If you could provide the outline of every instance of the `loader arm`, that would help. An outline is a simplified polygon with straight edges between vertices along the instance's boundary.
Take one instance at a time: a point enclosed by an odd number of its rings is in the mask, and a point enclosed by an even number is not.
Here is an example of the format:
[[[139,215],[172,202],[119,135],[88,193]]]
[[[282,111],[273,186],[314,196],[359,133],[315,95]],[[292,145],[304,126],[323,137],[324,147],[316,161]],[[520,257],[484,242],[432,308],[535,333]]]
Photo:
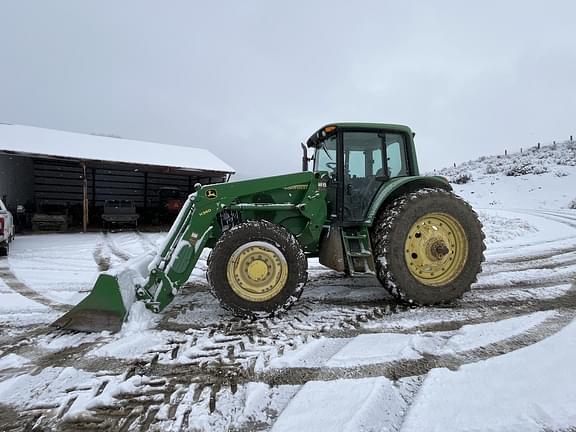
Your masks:
[[[214,242],[221,235],[221,229],[217,221],[217,215],[224,210],[236,211],[241,213],[249,211],[254,213],[287,210],[296,210],[308,220],[305,228],[297,237],[304,244],[317,244],[326,215],[324,192],[318,188],[320,175],[308,172],[271,177],[265,181],[261,179],[204,186],[194,194],[190,195],[178,216],[158,254],[149,267],[150,275],[145,285],[137,288],[136,295],[139,300],[143,300],[148,308],[154,312],[159,312],[166,307],[189,278],[203,250],[210,241]],[[255,195],[262,192],[291,187],[296,184],[306,185],[307,191],[303,199],[299,202],[269,203],[248,203],[236,202],[239,197]]]

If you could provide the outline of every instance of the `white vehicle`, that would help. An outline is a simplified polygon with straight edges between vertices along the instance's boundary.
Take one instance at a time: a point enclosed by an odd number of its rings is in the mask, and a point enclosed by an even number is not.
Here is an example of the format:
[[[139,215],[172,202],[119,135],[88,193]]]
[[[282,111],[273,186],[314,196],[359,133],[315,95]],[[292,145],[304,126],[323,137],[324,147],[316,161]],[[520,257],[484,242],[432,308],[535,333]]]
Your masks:
[[[14,227],[13,218],[12,214],[8,211],[1,199],[0,201],[0,256],[7,256],[9,251],[9,246],[14,237],[15,233]]]

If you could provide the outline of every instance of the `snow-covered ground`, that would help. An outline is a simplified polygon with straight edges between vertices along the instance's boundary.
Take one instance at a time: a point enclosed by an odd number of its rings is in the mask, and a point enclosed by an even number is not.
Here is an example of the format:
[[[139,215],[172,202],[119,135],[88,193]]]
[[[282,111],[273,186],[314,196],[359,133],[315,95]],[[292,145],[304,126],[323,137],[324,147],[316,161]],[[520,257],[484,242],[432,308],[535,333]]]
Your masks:
[[[310,279],[302,299],[289,311],[277,317],[253,322],[232,317],[209,295],[204,275],[206,254],[185,289],[165,312],[155,316],[137,304],[120,333],[83,334],[57,330],[46,325],[86,294],[102,268],[119,269],[127,260],[155,248],[164,235],[126,232],[109,234],[32,235],[17,237],[9,259],[0,259],[0,430],[76,430],[313,431],[564,431],[576,428],[576,376],[572,368],[576,358],[576,210],[567,209],[575,172],[559,177],[550,169],[542,174],[515,177],[502,174],[481,174],[485,160],[476,162],[476,172],[468,166],[452,169],[450,176],[472,171],[475,181],[454,187],[474,204],[483,222],[487,237],[486,264],[473,290],[451,306],[410,308],[396,304],[373,277],[347,279],[310,259]]]

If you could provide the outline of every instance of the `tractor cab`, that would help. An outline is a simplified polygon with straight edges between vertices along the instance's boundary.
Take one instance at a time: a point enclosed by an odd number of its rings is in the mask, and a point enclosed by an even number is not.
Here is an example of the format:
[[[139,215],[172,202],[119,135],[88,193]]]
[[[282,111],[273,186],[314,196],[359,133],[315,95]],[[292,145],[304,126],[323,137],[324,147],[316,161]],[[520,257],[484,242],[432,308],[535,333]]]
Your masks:
[[[412,132],[408,127],[397,125],[362,123],[341,123],[326,126],[317,131],[307,142],[307,147],[314,148],[313,167],[314,172],[325,171],[329,174],[327,201],[328,212],[333,222],[337,222],[339,226],[352,226],[362,224],[366,221],[367,214],[374,199],[381,186],[392,178],[418,175]]]

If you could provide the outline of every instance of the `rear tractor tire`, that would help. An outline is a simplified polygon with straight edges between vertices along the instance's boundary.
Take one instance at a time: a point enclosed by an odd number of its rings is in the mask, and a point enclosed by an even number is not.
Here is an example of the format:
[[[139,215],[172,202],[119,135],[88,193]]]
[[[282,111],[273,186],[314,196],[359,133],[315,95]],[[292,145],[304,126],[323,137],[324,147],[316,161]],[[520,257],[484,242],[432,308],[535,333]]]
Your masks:
[[[224,233],[214,247],[208,259],[207,278],[212,292],[225,308],[240,316],[252,318],[269,316],[280,310],[285,310],[292,306],[300,297],[307,279],[307,260],[296,238],[283,227],[263,220],[245,222],[234,227]]]
[[[4,243],[6,244],[0,245],[0,257],[4,257],[8,256],[10,246],[8,242]]]
[[[483,261],[485,247],[482,226],[477,215],[469,205],[453,193],[440,189],[423,189],[398,198],[380,214],[372,233],[372,242],[374,246],[377,277],[384,287],[397,299],[411,304],[428,305],[447,303],[461,297],[476,280]]]

